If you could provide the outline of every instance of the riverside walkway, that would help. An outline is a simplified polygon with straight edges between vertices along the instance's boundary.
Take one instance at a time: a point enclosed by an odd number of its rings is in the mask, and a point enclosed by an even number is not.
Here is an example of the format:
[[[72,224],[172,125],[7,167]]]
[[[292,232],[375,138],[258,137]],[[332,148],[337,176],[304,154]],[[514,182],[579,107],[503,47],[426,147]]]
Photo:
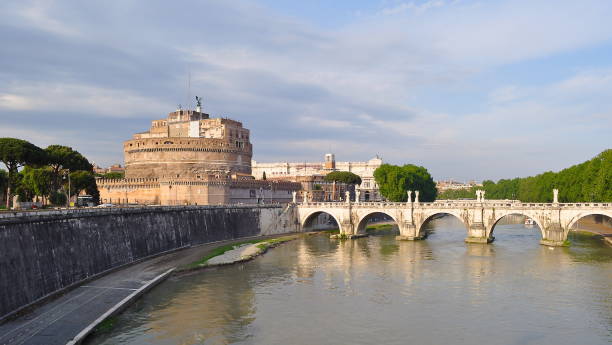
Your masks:
[[[219,246],[243,241],[249,238],[241,238],[233,240],[211,243],[176,251],[116,270],[92,281],[87,282],[69,291],[49,302],[43,304],[31,311],[0,325],[0,345],[54,345],[79,344],[102,321],[107,317],[121,311],[142,294],[168,277],[175,268],[191,263],[200,259],[213,249]],[[276,237],[277,236],[256,236],[262,239]]]

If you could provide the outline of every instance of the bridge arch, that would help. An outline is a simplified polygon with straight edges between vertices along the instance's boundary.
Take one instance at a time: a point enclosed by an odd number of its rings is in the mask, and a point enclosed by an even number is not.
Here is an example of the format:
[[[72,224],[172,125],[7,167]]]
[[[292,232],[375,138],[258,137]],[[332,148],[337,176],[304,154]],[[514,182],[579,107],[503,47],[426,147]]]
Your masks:
[[[431,212],[427,212],[423,213],[422,220],[415,222],[416,230],[416,236],[425,236],[428,234],[422,234],[423,226],[433,219],[437,216],[451,215],[458,219],[464,226],[467,233],[470,225],[466,221],[464,216],[461,211],[457,210],[447,209],[442,210],[438,210]]]
[[[542,239],[545,238],[544,229],[543,225],[540,219],[535,215],[529,212],[517,211],[512,211],[500,215],[496,215],[495,219],[491,225],[487,229],[487,237],[492,238],[494,234],[495,227],[496,227],[499,221],[508,216],[517,215],[527,217],[531,219],[535,222],[539,229],[540,235]]]
[[[588,216],[596,215],[600,215],[605,216],[611,219],[612,219],[612,212],[603,211],[603,210],[601,211],[590,211],[578,212],[575,216],[571,218],[567,225],[567,231],[568,231],[581,219]]]
[[[400,224],[397,218],[399,217],[393,215],[389,212],[379,211],[371,211],[366,213],[359,216],[358,224],[356,229],[356,233],[359,234],[364,234],[366,231],[367,226],[368,222],[372,217],[373,216],[378,214],[387,216],[388,217],[392,219],[398,227],[399,229]]]
[[[325,214],[331,217],[335,221],[338,228],[341,232],[341,223],[338,217],[331,212],[326,211],[322,210],[317,210],[311,212],[302,218],[300,223],[302,231],[311,231],[317,229],[313,229],[313,221],[321,215]]]

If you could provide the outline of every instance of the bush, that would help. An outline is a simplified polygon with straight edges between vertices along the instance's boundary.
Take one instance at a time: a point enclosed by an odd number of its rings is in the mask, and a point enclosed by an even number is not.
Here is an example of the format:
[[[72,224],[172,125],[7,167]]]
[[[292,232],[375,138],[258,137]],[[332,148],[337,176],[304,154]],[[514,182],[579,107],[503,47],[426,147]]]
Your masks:
[[[49,200],[51,203],[52,204],[58,206],[62,206],[66,205],[67,199],[65,194],[60,192],[54,192],[50,195]]]

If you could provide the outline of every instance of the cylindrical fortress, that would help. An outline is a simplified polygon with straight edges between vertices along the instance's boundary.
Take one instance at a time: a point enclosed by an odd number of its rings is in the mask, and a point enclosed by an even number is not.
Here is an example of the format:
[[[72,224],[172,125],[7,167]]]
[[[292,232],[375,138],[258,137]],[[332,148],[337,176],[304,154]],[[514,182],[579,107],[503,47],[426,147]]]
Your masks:
[[[230,142],[229,140],[208,138],[172,137],[159,137],[127,140],[124,144],[124,154],[126,170],[126,178],[153,178],[157,177],[180,178],[191,176],[196,176],[212,170],[251,174],[252,145],[248,142]]]

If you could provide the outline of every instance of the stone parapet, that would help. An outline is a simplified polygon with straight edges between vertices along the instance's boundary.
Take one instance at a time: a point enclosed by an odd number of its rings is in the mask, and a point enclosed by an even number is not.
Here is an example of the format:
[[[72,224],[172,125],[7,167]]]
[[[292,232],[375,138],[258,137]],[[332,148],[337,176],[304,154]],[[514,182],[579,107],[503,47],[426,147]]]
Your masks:
[[[496,226],[501,219],[507,216],[519,214],[534,221],[541,235],[541,244],[557,246],[566,244],[568,232],[579,219],[591,215],[600,215],[612,217],[612,203],[525,203],[517,201],[510,202],[502,201],[487,201],[482,199],[476,202],[471,201],[406,202],[402,203],[392,202],[304,202],[296,205],[302,227],[308,228],[313,219],[321,213],[326,213],[333,217],[340,228],[340,233],[353,234],[363,232],[366,228],[365,223],[372,214],[383,213],[393,219],[400,227],[400,233],[401,239],[416,239],[426,235],[427,230],[424,226],[428,221],[444,214],[451,215],[462,221],[466,228],[467,234],[466,242],[489,243],[494,240],[494,231]]]
[[[247,179],[242,180],[232,180],[229,188],[252,188],[257,189],[261,188],[266,189],[281,189],[291,191],[297,191],[301,189],[302,185],[296,182],[282,181],[274,181]]]

